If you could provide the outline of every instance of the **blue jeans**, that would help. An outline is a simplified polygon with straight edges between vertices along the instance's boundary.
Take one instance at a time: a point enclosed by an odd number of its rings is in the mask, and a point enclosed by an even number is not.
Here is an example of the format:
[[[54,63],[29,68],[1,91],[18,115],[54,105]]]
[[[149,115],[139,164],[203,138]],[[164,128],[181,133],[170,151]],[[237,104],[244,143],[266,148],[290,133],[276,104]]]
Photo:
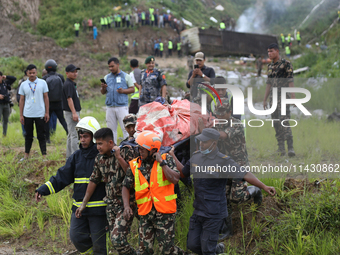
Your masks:
[[[49,130],[50,134],[52,134],[56,131],[57,121],[57,116],[55,112],[53,111],[50,117],[49,122]]]

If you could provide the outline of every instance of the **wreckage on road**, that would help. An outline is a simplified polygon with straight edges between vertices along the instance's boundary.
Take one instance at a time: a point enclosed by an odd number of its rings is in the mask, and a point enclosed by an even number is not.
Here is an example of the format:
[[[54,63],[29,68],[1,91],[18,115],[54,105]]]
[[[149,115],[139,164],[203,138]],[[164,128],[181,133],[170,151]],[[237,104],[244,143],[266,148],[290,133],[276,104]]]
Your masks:
[[[181,38],[184,43],[189,42],[191,46],[189,50],[191,54],[201,51],[210,56],[242,55],[249,55],[251,54],[259,56],[262,55],[267,55],[267,47],[272,43],[278,43],[276,36],[270,35],[247,33],[243,33],[231,31],[221,31],[215,28],[205,29],[201,29],[196,27],[194,28],[188,29],[181,32]]]

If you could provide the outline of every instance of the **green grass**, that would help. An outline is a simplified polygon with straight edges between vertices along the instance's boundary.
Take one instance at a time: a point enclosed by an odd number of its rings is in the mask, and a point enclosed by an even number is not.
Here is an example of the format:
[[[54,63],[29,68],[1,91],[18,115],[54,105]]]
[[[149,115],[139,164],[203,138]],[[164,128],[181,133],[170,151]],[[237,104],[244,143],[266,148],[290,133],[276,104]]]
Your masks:
[[[335,254],[339,253],[338,243],[340,239],[339,227],[340,221],[339,217],[340,203],[336,196],[340,186],[337,178],[324,183],[318,191],[306,187],[302,190],[294,189],[287,189],[284,184],[286,178],[275,175],[261,175],[256,175],[267,185],[275,187],[277,194],[275,201],[281,205],[284,211],[277,217],[266,216],[257,212],[255,206],[247,204],[239,205],[236,213],[240,213],[239,220],[242,224],[240,243],[229,240],[225,241],[229,254],[252,254],[256,251],[260,254]],[[56,134],[51,137],[52,146],[48,146],[48,159],[57,163],[48,167],[43,164],[37,141],[33,142],[32,157],[25,165],[17,164],[18,159],[23,155],[24,140],[21,135],[21,128],[17,113],[11,116],[7,138],[0,138],[1,145],[0,184],[0,237],[2,241],[12,237],[19,238],[24,235],[31,235],[38,233],[47,238],[39,242],[32,241],[29,247],[38,248],[48,242],[54,252],[63,253],[61,247],[69,245],[68,232],[71,212],[72,198],[72,186],[65,188],[62,192],[43,198],[43,202],[36,204],[33,200],[32,188],[25,178],[32,179],[39,178],[40,185],[48,180],[65,161],[66,135],[59,123]],[[340,154],[338,123],[326,123],[325,119],[309,118],[300,118],[298,122],[298,126],[293,129],[294,145],[297,156],[293,158],[275,156],[272,152],[276,150],[275,132],[269,121],[261,128],[247,128],[247,146],[251,165],[267,164],[280,165],[294,164],[303,166],[321,163],[331,164],[338,163],[337,159]],[[193,211],[192,205],[194,196],[181,185],[183,193],[183,200],[176,218],[176,245],[186,250],[186,236],[189,229],[189,219]],[[82,107],[81,117],[94,116],[99,122],[102,127],[106,127],[105,118],[105,95],[81,101]],[[138,225],[135,219],[129,240],[133,246],[137,248],[138,238]],[[311,93],[317,97],[321,98],[326,95],[317,93],[325,93],[334,94],[337,89],[335,83],[330,85],[329,89],[319,90]],[[324,175],[312,175],[309,180],[321,179]],[[311,107],[318,107],[317,100],[312,102]],[[258,95],[263,95],[263,88],[259,88]],[[177,76],[185,75],[183,71],[178,71]],[[122,137],[120,128],[117,133]]]
[[[265,241],[261,241],[259,244],[264,250],[273,254],[335,254],[339,252],[339,247],[335,244],[340,237],[338,225],[340,222],[340,217],[338,212],[339,208],[339,203],[334,192],[337,192],[339,185],[338,180],[332,182],[328,182],[323,186],[319,192],[306,192],[304,196],[296,197],[290,197],[287,203],[290,207],[290,212],[283,213],[279,218],[268,218],[268,223],[272,225]]]

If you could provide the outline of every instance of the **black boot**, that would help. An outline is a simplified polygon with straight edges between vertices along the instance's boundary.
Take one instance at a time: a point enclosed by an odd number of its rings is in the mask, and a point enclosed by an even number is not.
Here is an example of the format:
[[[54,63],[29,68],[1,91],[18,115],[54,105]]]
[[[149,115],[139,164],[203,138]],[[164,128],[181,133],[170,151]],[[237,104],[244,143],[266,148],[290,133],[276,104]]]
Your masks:
[[[285,156],[285,147],[284,140],[278,140],[278,149],[277,151],[278,155],[283,156]]]
[[[220,230],[219,235],[219,241],[222,241],[231,236],[232,236],[233,232],[232,225],[232,221],[231,214],[229,214],[223,221],[223,225]]]
[[[287,140],[288,150],[288,155],[289,157],[293,157],[295,156],[295,152],[293,148],[293,140],[294,139],[290,138]]]
[[[216,247],[216,254],[223,254],[225,250],[225,246],[224,243],[218,243]]]
[[[261,189],[255,186],[250,186],[248,187],[247,188],[247,189],[251,197],[254,198],[254,203],[258,205],[259,206],[261,205],[262,201],[262,193]]]

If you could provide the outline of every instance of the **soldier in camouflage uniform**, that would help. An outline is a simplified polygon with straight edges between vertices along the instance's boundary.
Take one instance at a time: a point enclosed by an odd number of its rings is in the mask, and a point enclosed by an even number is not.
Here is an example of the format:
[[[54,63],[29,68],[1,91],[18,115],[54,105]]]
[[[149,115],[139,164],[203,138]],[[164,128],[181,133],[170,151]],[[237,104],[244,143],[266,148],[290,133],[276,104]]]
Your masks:
[[[135,140],[134,135],[136,131],[135,128],[137,122],[137,118],[135,114],[127,114],[129,115],[125,116],[123,120],[124,126],[129,135],[128,137],[123,140],[120,144],[120,147],[124,146],[128,146],[131,150],[133,153],[133,158],[135,158],[139,156],[138,147],[136,146],[134,146]]]
[[[139,230],[139,254],[154,254],[153,246],[155,238],[157,239],[159,246],[159,250],[157,254],[187,254],[181,249],[174,245],[175,233],[175,223],[176,201],[174,205],[174,211],[170,213],[165,213],[159,212],[159,208],[156,209],[154,200],[159,199],[158,203],[160,204],[162,195],[154,193],[151,201],[152,206],[149,212],[145,211],[145,215],[141,212],[143,203],[138,205],[138,214],[140,215]],[[141,164],[138,169],[145,178],[148,185],[150,182],[152,170],[156,163],[162,167],[163,176],[162,181],[166,178],[165,181],[173,185],[178,182],[180,175],[173,158],[167,153],[164,161],[159,151],[161,144],[160,138],[155,134],[149,131],[144,131],[137,137],[136,141],[139,146],[140,157],[135,160]],[[129,207],[128,199],[130,191],[131,190],[135,189],[135,181],[136,179],[132,171],[132,165],[131,161],[123,184],[124,215],[127,219],[132,215],[132,211]],[[151,186],[147,188],[152,190],[153,181],[151,182]],[[147,137],[143,140],[138,140],[142,137]],[[173,194],[173,200],[175,200],[175,195]],[[156,189],[159,190],[161,186]],[[142,186],[146,184],[145,182]]]
[[[99,153],[95,160],[94,169],[92,175],[90,176],[90,180],[82,205],[76,210],[76,217],[81,216],[81,213],[84,209],[88,200],[91,196],[97,185],[102,182],[106,183],[105,187],[106,195],[103,200],[107,204],[106,211],[107,217],[109,224],[111,241],[115,250],[120,254],[129,255],[136,254],[136,252],[130,245],[127,240],[127,235],[129,234],[131,225],[133,221],[133,216],[126,220],[123,216],[124,209],[122,197],[122,184],[126,174],[126,170],[128,166],[127,162],[133,159],[134,153],[130,148],[126,147],[120,148],[114,144],[112,130],[108,128],[102,128],[95,133],[94,137],[96,141]],[[133,212],[136,208],[134,193],[130,193],[129,202]]]
[[[216,123],[215,127],[220,133],[220,139],[218,143],[218,147],[221,152],[222,153],[231,157],[235,162],[241,166],[249,166],[248,156],[246,146],[243,123],[239,120],[231,116],[231,108],[229,104],[229,100],[226,98],[221,98],[222,105],[218,102],[215,112],[218,119],[225,120],[229,122],[225,123],[225,121],[221,124]],[[241,179],[234,179],[232,180],[228,180],[227,189],[226,187],[227,199],[232,202],[237,203],[246,201],[253,197],[254,197],[254,202],[261,205],[262,198],[262,194],[257,187],[247,187],[247,183]]]
[[[268,74],[267,85],[264,99],[263,104],[264,109],[268,108],[267,107],[267,101],[268,95],[270,104],[272,107],[272,88],[274,87],[278,88],[278,94],[277,107],[275,111],[271,114],[272,119],[280,120],[278,121],[274,121],[274,126],[276,133],[276,138],[278,142],[278,152],[281,156],[285,156],[285,141],[287,141],[288,149],[288,156],[295,156],[293,145],[293,137],[292,132],[290,127],[286,127],[282,126],[281,122],[285,120],[285,126],[289,126],[289,121],[287,121],[290,117],[290,106],[286,104],[286,115],[281,115],[281,87],[294,87],[293,73],[293,69],[292,65],[289,61],[280,58],[278,44],[271,44],[268,48],[268,55],[272,62],[272,63],[268,65]],[[295,93],[288,93],[285,98],[291,98],[295,99]]]
[[[126,130],[129,135],[129,136],[122,141],[121,144],[124,142],[126,142],[134,139],[134,135],[136,131],[135,128],[137,122],[137,118],[135,114],[129,114],[125,116],[123,120],[124,126]]]
[[[147,69],[143,69],[141,73],[141,79],[140,83],[137,81],[138,84],[141,84],[141,88],[139,102],[139,106],[145,105],[145,104],[153,102],[156,98],[160,96],[164,98],[166,97],[166,94],[167,90],[166,85],[167,85],[165,76],[161,70],[159,69],[154,69],[155,63],[155,58],[152,56],[150,56],[146,58],[145,63],[147,67]]]

